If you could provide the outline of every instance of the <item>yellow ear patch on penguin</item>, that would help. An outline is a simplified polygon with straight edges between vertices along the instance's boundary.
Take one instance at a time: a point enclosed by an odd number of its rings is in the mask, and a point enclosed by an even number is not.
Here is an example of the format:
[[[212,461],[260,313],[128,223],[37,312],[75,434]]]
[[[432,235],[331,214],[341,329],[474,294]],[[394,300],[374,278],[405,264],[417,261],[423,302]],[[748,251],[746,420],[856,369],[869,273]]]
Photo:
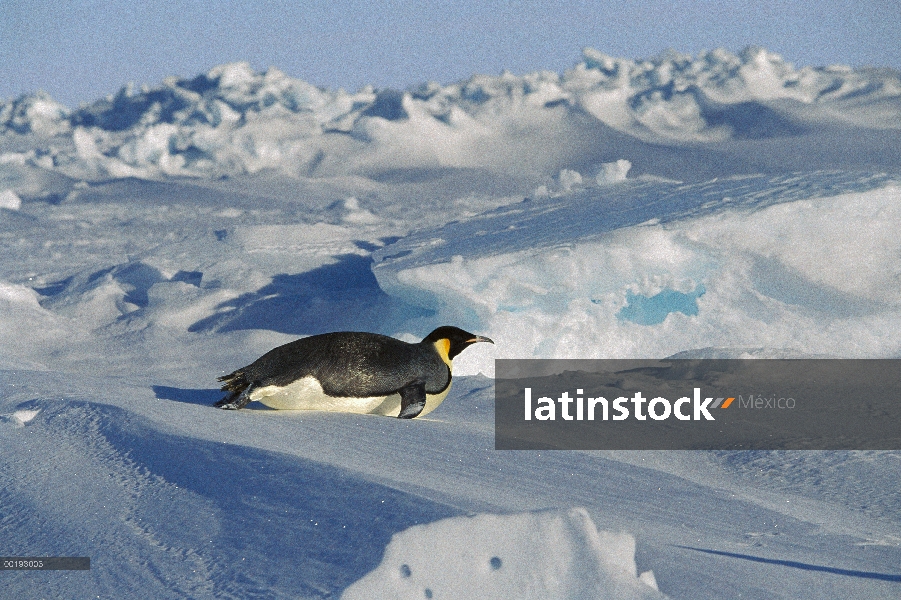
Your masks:
[[[449,352],[451,345],[450,339],[444,338],[443,339],[437,340],[434,344],[442,360],[450,367],[452,363],[451,359],[449,357]]]

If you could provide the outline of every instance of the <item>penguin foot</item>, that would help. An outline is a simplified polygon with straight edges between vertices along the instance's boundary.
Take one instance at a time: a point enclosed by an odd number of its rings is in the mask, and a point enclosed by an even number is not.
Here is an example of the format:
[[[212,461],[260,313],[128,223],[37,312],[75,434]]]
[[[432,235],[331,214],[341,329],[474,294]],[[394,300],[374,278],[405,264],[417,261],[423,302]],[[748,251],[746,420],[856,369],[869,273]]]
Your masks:
[[[401,402],[401,409],[398,418],[405,419],[411,419],[416,417],[424,410],[426,403],[425,381],[414,381],[400,390]]]
[[[234,392],[226,396],[214,404],[214,407],[226,410],[238,410],[244,408],[251,401],[250,397],[250,393],[254,386],[249,386],[239,393]]]
[[[226,410],[237,410],[243,408],[243,406],[239,405],[235,402],[230,401],[230,397],[226,397],[214,404],[214,408],[215,407]]]

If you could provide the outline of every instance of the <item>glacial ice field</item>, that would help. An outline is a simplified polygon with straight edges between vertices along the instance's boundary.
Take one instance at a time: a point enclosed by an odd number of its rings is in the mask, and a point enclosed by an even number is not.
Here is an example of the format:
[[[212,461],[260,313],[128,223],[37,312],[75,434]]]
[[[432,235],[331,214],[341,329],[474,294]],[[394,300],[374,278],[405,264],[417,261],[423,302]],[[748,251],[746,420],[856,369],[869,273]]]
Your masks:
[[[191,79],[169,78],[156,87],[131,88],[73,110],[40,93],[0,102],[0,554],[6,556],[87,556],[90,571],[2,571],[2,597],[305,598],[899,598],[901,588],[901,451],[591,452],[494,450],[493,386],[495,358],[813,357],[901,359],[901,73],[887,69],[798,67],[759,47],[736,54],[718,50],[691,57],[673,52],[645,60],[617,59],[591,49],[566,73],[479,75],[451,85],[428,83],[406,89],[323,90],[272,69],[260,74],[244,64],[222,65]],[[339,330],[374,331],[414,342],[443,323],[492,337],[454,360],[454,387],[445,403],[423,420],[268,409],[216,410],[218,377],[297,337]]]

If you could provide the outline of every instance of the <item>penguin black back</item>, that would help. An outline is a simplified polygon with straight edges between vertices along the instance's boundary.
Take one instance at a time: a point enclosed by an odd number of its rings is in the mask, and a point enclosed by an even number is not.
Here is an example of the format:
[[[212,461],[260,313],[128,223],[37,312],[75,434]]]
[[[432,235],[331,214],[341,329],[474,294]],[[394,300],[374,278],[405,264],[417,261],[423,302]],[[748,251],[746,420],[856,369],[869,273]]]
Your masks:
[[[285,386],[303,377],[312,375],[319,381],[329,396],[359,396],[382,392],[386,394],[397,391],[396,380],[419,374],[436,385],[446,386],[447,370],[445,365],[428,360],[429,356],[414,344],[409,344],[391,337],[363,332],[334,332],[303,338],[276,348],[265,354],[250,365],[239,370],[248,383],[255,382],[262,386]]]
[[[416,416],[425,406],[427,397],[437,399],[435,406],[443,400],[451,383],[451,360],[472,343],[491,340],[454,327],[444,326],[435,330],[418,343],[408,343],[384,335],[362,332],[334,332],[303,338],[273,349],[249,365],[219,379],[228,395],[215,405],[221,408],[241,408],[252,400],[266,401],[268,396],[291,394],[298,397],[298,406],[355,412],[370,412],[362,402],[355,407],[351,399],[360,399],[372,403],[373,399],[387,399],[393,395],[400,398],[400,416]],[[325,401],[313,401],[315,393]],[[305,387],[297,388],[299,382],[306,382]],[[331,399],[341,399],[342,403],[336,403]]]

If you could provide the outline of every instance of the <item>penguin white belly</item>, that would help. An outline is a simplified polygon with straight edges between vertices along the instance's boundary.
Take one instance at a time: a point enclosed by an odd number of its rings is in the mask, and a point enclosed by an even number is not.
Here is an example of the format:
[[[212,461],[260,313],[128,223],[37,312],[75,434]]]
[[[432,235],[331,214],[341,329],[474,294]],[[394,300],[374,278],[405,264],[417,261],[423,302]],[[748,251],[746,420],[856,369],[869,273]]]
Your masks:
[[[306,376],[285,386],[267,386],[255,389],[250,394],[250,399],[275,409],[288,410],[311,410],[396,416],[400,413],[401,399],[397,393],[386,396],[379,396],[358,398],[352,397],[333,397],[326,394],[318,381],[313,376]],[[426,404],[421,415],[427,414],[435,409],[445,398],[450,390],[450,385],[439,394],[426,396]]]
[[[434,395],[426,394],[426,404],[422,412],[418,415],[419,417],[427,415],[439,406],[447,396],[450,390],[452,384],[452,380],[447,387],[440,393]]]
[[[333,397],[326,394],[318,381],[311,376],[306,376],[285,386],[266,386],[251,391],[250,398],[272,408],[286,410],[313,410],[357,413],[364,414],[371,413],[387,415],[400,413],[400,394],[359,398],[349,397]]]

